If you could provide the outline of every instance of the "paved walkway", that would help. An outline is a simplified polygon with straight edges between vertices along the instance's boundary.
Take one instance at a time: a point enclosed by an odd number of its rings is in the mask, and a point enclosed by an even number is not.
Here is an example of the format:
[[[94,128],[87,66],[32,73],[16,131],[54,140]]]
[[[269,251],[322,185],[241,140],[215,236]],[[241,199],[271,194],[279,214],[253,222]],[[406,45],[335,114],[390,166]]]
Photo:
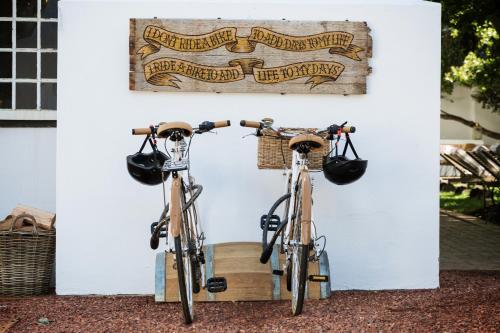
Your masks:
[[[446,213],[441,212],[440,217],[440,270],[500,270],[500,226],[489,223],[487,224],[480,220],[465,216],[451,216]]]

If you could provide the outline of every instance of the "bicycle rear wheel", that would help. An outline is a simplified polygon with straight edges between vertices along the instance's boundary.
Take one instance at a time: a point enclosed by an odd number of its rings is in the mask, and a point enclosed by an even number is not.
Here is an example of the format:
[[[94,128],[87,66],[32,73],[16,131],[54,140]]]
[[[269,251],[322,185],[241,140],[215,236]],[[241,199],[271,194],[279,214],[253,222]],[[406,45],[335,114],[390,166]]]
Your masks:
[[[200,263],[197,256],[197,246],[196,241],[198,236],[196,230],[196,219],[197,215],[196,210],[196,206],[194,200],[198,196],[194,196],[184,185],[182,188],[181,202],[183,210],[184,231],[184,235],[187,240],[189,254],[191,263],[192,285],[192,293],[200,293],[201,270]],[[189,193],[191,198],[187,201],[185,195]],[[201,186],[197,187],[201,189]]]
[[[179,292],[185,323],[188,324],[192,323],[194,315],[193,306],[192,283],[192,274],[191,259],[188,250],[188,244],[184,247],[181,240],[180,235],[174,238],[176,262],[178,277]],[[184,252],[183,248],[186,249]]]
[[[309,210],[310,212],[310,207],[304,207],[304,204],[310,206],[311,202],[303,199],[303,189],[302,182],[299,177],[298,182],[299,186],[296,192],[295,201],[295,217],[292,232],[293,232],[292,237],[293,241],[291,245],[292,250],[291,259],[291,282],[292,304],[292,313],[294,316],[298,315],[302,312],[305,294],[307,279],[308,258],[309,252],[309,243],[303,244],[302,235],[302,212]]]

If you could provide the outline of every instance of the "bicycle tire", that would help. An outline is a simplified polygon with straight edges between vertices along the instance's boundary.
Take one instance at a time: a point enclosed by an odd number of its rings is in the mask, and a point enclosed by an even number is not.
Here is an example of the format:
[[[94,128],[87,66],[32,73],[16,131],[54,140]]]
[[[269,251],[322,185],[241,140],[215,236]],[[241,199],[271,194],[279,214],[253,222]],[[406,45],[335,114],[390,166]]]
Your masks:
[[[295,268],[294,270],[295,265],[292,266],[292,271],[297,275],[297,284],[294,288],[298,288],[296,296],[294,292],[293,278],[292,281],[292,314],[295,316],[301,314],[303,309],[303,305],[305,297],[305,292],[307,280],[307,270],[308,258],[309,246],[307,245],[300,244],[297,250],[297,254],[293,254],[292,256],[298,256],[296,263],[298,263],[297,267],[298,271],[296,274]],[[294,295],[296,297],[294,300]]]
[[[186,324],[191,324],[193,320],[193,313],[192,304],[190,308],[187,292],[188,293],[185,279],[186,279],[184,263],[184,259],[181,240],[180,236],[174,237],[176,264],[178,276],[179,293],[183,312],[184,320]],[[192,279],[192,275],[190,274],[189,279]],[[191,260],[188,260],[190,265]]]
[[[287,268],[286,277],[287,289],[290,293],[292,289],[292,284],[291,280],[292,274],[292,262],[290,259]]]
[[[301,184],[296,192],[294,210],[295,216],[293,234],[294,242],[292,246],[292,254],[291,258],[292,266],[291,268],[292,272],[291,282],[292,304],[292,314],[296,316],[302,313],[305,296],[306,285],[307,281],[307,273],[309,254],[309,244],[302,244],[302,215],[304,207],[302,206],[303,202],[303,189]],[[302,184],[301,177],[299,177],[297,183]]]
[[[192,286],[192,293],[199,293],[201,288],[200,287],[200,281],[199,277],[201,274],[196,254],[196,244],[193,240],[193,236],[196,237],[196,236],[192,234],[192,230],[190,230],[191,224],[191,216],[193,216],[189,213],[190,209],[195,216],[196,207],[194,204],[194,200],[190,200],[186,203],[186,189],[183,185],[182,190],[181,203],[183,208],[182,211],[184,219],[188,227],[186,233],[186,237],[188,245],[188,255],[190,256],[191,270],[192,280],[191,278]]]
[[[201,271],[199,261],[195,258],[194,260],[192,257],[191,261],[192,271],[193,293],[198,294],[201,290],[200,280],[201,278]]]

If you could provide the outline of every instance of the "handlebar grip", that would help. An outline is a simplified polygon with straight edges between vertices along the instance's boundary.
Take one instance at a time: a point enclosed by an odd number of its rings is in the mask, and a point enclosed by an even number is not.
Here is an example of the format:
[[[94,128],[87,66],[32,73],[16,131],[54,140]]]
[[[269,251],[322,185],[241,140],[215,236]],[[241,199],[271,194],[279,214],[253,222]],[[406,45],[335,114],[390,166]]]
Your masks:
[[[216,128],[227,127],[231,125],[230,120],[225,120],[221,121],[218,121],[214,122],[214,128]]]
[[[347,127],[343,127],[343,133],[355,133],[356,129],[354,126],[345,126]]]
[[[244,127],[248,127],[260,129],[262,128],[262,124],[261,122],[253,121],[241,120],[240,122],[240,126]]]
[[[136,129],[132,129],[132,135],[147,135],[152,134],[151,132],[151,128],[134,128]]]
[[[356,129],[354,126],[341,126],[334,124],[328,127],[328,131],[331,135],[335,135],[339,133],[340,130],[341,132],[342,133],[355,133]]]

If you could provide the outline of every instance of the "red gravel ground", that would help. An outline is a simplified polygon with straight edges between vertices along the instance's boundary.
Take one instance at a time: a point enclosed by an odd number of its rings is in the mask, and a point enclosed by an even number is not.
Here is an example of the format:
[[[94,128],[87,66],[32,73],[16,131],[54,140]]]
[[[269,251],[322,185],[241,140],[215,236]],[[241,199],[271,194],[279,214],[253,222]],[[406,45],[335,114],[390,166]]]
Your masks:
[[[290,303],[286,301],[199,303],[195,304],[195,323],[188,326],[183,324],[179,304],[155,304],[152,296],[82,297],[54,296],[0,299],[0,321],[14,317],[19,321],[7,332],[225,332],[407,332],[500,332],[500,272],[441,272],[441,288],[436,290],[392,291],[371,292],[363,291],[334,292],[329,300],[306,302],[303,314],[297,317],[290,316]],[[45,316],[51,322],[47,325],[39,325],[36,320]]]

